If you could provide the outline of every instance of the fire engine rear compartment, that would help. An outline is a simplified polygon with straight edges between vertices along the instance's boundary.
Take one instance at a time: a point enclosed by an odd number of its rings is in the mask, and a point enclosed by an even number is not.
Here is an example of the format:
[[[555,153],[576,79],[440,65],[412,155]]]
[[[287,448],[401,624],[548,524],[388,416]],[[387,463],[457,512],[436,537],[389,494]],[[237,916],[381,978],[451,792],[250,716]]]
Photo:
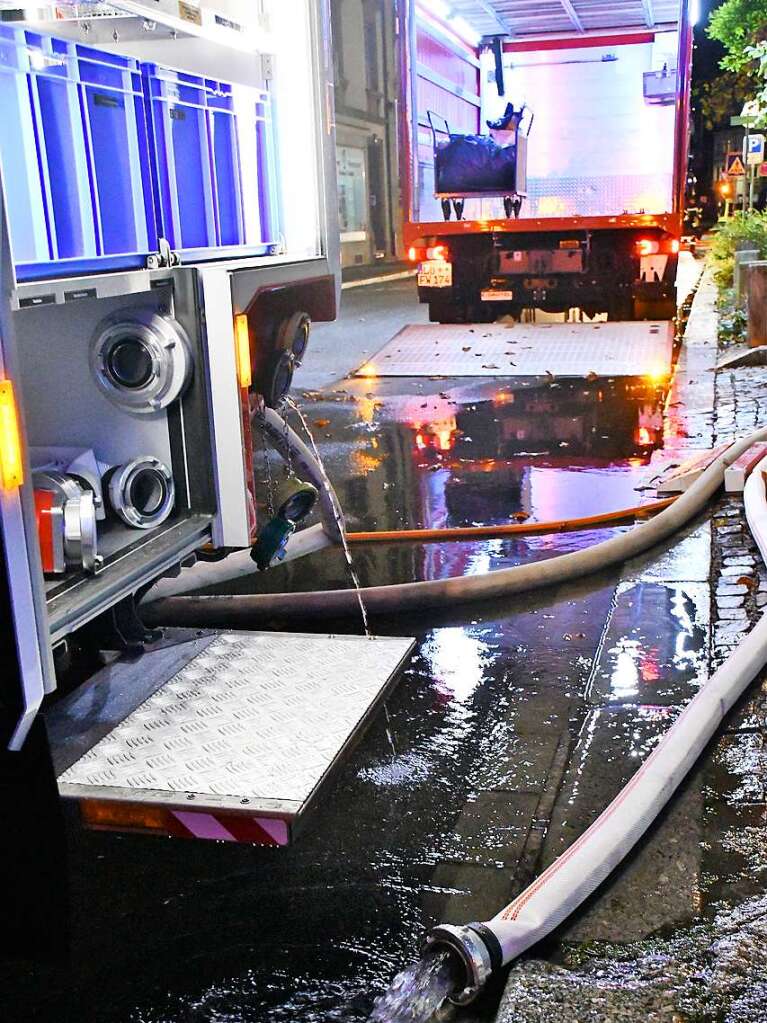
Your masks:
[[[44,678],[25,679],[20,727],[27,726],[42,698],[61,796],[77,805],[86,826],[286,846],[382,699],[413,645],[409,639],[273,634],[152,633],[139,618],[134,604],[145,587],[196,558],[203,547],[214,556],[251,548],[269,502],[254,483],[250,414],[251,382],[261,394],[268,368],[289,358],[288,388],[296,349],[279,348],[282,328],[296,318],[330,319],[336,314],[337,256],[326,7],[323,0],[302,0],[290,6],[267,0],[256,8],[242,4],[242,25],[203,2],[199,21],[187,22],[139,3],[116,4],[101,21],[74,7],[64,19],[46,9],[27,12],[40,20],[0,24],[0,105],[6,130],[0,131],[0,277],[10,313],[0,341],[8,352],[23,441],[25,538],[33,554],[30,576],[39,619]],[[56,692],[53,659],[63,670],[70,693]]]

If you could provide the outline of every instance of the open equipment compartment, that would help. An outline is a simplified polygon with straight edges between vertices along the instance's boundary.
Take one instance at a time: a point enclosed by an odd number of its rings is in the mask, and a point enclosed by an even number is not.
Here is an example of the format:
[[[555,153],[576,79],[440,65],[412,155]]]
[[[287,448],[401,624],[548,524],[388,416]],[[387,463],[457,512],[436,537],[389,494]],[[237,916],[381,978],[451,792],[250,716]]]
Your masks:
[[[82,564],[46,576],[46,591],[53,639],[66,634],[151,577],[149,573],[167,568],[205,542],[216,507],[211,466],[211,442],[204,335],[197,296],[197,271],[183,268],[137,274],[131,292],[125,294],[127,281],[111,280],[116,295],[105,294],[102,279],[83,279],[77,287],[38,285],[48,291],[22,290],[14,321],[31,464],[38,471],[51,464],[50,448],[91,451],[98,463],[96,540],[97,565],[89,570]],[[156,345],[157,337],[168,341],[166,350]],[[65,472],[67,456],[56,465]],[[184,373],[183,380],[173,379],[173,373]]]

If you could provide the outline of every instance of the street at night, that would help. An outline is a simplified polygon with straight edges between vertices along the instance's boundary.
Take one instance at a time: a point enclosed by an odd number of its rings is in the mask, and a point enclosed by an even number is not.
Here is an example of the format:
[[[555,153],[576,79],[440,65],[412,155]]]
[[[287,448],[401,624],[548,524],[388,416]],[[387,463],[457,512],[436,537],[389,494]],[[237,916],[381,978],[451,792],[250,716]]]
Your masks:
[[[592,0],[531,7],[522,0],[93,1],[24,8],[0,0],[0,507],[4,621],[0,691],[2,1019],[14,1023],[763,1023],[767,1015],[767,193],[767,8],[763,0],[727,0],[698,11],[684,0],[628,0],[618,11]]]

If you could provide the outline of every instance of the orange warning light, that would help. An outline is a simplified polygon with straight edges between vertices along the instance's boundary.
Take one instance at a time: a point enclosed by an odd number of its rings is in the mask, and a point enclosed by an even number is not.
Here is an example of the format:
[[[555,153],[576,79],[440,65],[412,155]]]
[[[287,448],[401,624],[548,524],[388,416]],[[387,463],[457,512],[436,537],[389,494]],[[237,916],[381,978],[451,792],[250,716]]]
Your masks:
[[[241,388],[250,388],[252,381],[252,371],[249,332],[247,314],[237,314],[234,321],[234,331],[237,371],[238,381]]]
[[[5,491],[20,487],[24,481],[23,460],[17,408],[12,382],[8,380],[0,381],[0,483]]]

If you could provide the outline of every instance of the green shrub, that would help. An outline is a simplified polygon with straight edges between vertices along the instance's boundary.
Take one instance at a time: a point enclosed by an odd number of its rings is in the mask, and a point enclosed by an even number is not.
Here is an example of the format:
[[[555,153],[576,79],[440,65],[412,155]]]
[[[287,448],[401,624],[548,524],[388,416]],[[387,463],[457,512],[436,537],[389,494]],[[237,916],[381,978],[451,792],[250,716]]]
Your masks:
[[[718,332],[719,341],[724,347],[745,341],[747,336],[748,316],[746,309],[739,307],[734,307],[731,297],[727,307],[720,309]]]
[[[767,258],[767,213],[753,212],[737,213],[725,222],[721,222],[714,235],[708,258],[708,262],[712,270],[715,281],[721,292],[733,285],[734,255],[736,249],[749,248],[756,250],[761,260]]]

